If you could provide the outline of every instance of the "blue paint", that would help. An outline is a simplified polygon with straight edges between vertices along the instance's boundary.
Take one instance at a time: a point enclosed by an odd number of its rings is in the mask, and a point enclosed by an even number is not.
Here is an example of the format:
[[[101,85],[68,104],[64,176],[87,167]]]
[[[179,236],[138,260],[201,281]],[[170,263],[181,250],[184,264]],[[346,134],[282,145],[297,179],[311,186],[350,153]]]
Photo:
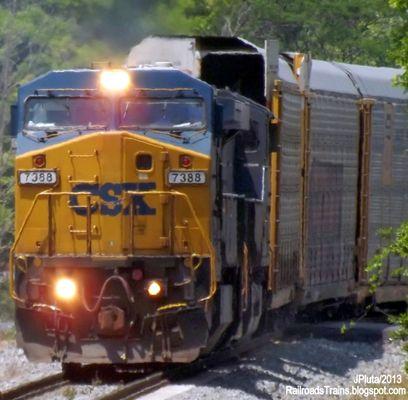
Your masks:
[[[156,209],[150,208],[146,202],[144,201],[143,196],[133,196],[133,205],[134,209],[138,215],[156,215]],[[152,190],[156,189],[156,183],[152,182],[146,182],[142,183],[123,183],[123,191],[145,191]],[[130,206],[127,206],[124,210],[124,215],[129,215],[130,211]]]
[[[82,183],[84,184],[79,184],[73,187],[72,191],[75,192],[88,192],[95,196],[98,196],[99,190],[99,185],[97,184],[90,184]],[[69,199],[69,206],[76,207],[80,206],[79,205],[78,200],[78,196],[72,195],[71,195]],[[85,205],[83,208],[74,208],[74,212],[79,215],[84,216],[86,216],[87,213]],[[91,214],[95,213],[98,209],[98,204],[94,204],[96,205],[91,206]]]
[[[101,214],[104,215],[115,216],[119,214],[122,210],[122,206],[120,202],[120,196],[122,192],[122,184],[105,183],[99,190],[99,194],[100,198],[105,202],[101,206]]]
[[[17,154],[22,154],[28,151],[40,150],[52,145],[78,138],[78,133],[65,133],[48,139],[44,142],[36,142],[22,134],[24,123],[24,103],[28,97],[48,94],[41,89],[48,89],[56,91],[63,89],[73,89],[67,92],[71,96],[85,96],[94,95],[103,96],[103,92],[98,92],[100,70],[78,70],[56,71],[49,72],[20,87],[18,95],[18,117]],[[134,131],[130,132],[194,151],[209,155],[211,146],[211,136],[213,116],[213,90],[210,85],[191,76],[181,71],[169,68],[162,69],[158,68],[137,68],[128,70],[135,87],[139,89],[167,89],[182,88],[194,90],[196,96],[202,97],[206,107],[207,131],[202,135],[196,135],[191,143],[159,133]],[[119,119],[117,114],[119,97],[108,97],[111,109],[112,119],[106,131],[113,131],[124,130],[119,128]],[[182,134],[187,137],[197,133],[192,131],[187,131]],[[87,135],[96,131],[85,131],[81,135]]]
[[[99,184],[89,184],[85,183],[74,186],[72,190],[74,192],[88,192],[92,195],[101,198],[100,207],[98,203],[94,204],[91,208],[91,214],[93,214],[100,209],[100,214],[106,216],[116,216],[122,213],[125,215],[129,215],[130,209],[130,205],[123,209],[121,194],[125,191],[143,191],[154,190],[157,185],[153,182],[148,182],[138,183],[130,182],[128,183],[106,183],[100,186]],[[146,202],[143,195],[133,195],[133,205],[136,215],[156,215],[156,209],[149,206]],[[81,216],[86,216],[86,207],[77,207],[79,204],[77,195],[71,195],[69,199],[69,205],[77,208],[74,208],[75,213]]]

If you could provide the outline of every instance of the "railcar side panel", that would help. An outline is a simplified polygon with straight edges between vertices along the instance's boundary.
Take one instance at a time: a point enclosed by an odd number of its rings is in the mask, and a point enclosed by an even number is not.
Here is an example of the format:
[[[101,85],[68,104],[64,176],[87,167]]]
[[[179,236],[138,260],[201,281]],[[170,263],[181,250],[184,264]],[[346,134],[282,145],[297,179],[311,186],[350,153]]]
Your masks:
[[[400,225],[402,216],[408,215],[407,191],[408,187],[408,179],[406,168],[408,157],[406,150],[408,146],[408,116],[406,103],[394,103],[377,100],[373,107],[372,114],[372,135],[370,179],[369,227],[368,258],[371,258],[379,247],[387,243],[386,237],[380,233],[381,228],[396,227]],[[393,274],[393,270],[401,266],[402,260],[396,257],[389,257],[383,276],[384,281],[398,283],[402,278]]]
[[[310,133],[309,164],[306,172],[307,176],[306,204],[305,255],[305,287],[316,289],[306,295],[306,302],[336,296],[334,289],[340,294],[345,294],[354,280],[354,262],[356,223],[356,210],[358,170],[359,116],[356,100],[340,97],[335,97],[318,94],[313,94],[310,99],[311,112],[310,121]]]
[[[276,289],[278,290],[293,286],[297,282],[299,261],[300,231],[300,161],[301,139],[301,115],[302,99],[300,93],[290,92],[284,89],[282,95],[282,111],[279,149],[280,153],[280,176],[278,226],[278,243],[277,276]]]

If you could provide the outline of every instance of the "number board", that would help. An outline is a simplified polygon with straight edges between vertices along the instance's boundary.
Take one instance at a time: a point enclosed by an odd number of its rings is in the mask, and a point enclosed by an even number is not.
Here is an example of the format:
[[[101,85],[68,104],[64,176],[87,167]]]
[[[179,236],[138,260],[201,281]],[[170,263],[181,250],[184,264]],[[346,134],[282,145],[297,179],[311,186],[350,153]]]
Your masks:
[[[21,185],[36,185],[51,186],[55,185],[58,181],[58,176],[57,171],[53,170],[22,170],[18,172],[18,183]]]
[[[168,173],[168,184],[175,185],[187,185],[206,184],[206,171],[191,170],[193,171],[175,170],[170,170]]]

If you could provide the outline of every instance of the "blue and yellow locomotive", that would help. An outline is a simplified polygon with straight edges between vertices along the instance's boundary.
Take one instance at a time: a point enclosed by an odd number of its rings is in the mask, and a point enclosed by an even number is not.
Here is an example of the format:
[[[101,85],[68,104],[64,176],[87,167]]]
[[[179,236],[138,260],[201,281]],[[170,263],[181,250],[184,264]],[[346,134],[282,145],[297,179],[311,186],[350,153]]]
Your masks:
[[[264,51],[238,38],[149,38],[133,49],[124,69],[52,71],[22,86],[13,113],[13,130],[17,135],[16,180],[16,238],[10,254],[11,295],[15,299],[18,341],[31,360],[61,360],[67,367],[79,364],[107,364],[186,363],[232,342],[251,338],[260,327],[267,311],[289,305],[297,307],[316,302],[345,299],[360,303],[369,295],[363,266],[376,246],[371,232],[386,222],[377,220],[380,179],[390,191],[390,201],[398,202],[407,194],[399,189],[402,179],[398,155],[386,162],[382,178],[370,166],[379,151],[374,137],[388,134],[371,122],[383,117],[397,137],[404,137],[406,95],[390,85],[396,70],[363,69],[352,66],[310,60],[304,54],[279,54],[271,45]],[[406,280],[385,276],[381,301],[402,300],[407,292]],[[392,210],[389,225],[398,224]]]

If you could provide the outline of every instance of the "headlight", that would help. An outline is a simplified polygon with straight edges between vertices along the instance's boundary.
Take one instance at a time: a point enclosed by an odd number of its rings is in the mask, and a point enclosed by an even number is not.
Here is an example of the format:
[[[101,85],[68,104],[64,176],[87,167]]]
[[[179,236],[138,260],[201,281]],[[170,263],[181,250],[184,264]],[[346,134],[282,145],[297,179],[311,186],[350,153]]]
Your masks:
[[[130,83],[130,76],[126,71],[122,70],[106,70],[101,72],[100,79],[100,83],[103,89],[107,90],[105,91],[116,92],[123,91],[129,87]]]
[[[159,297],[163,295],[163,285],[161,281],[157,280],[154,280],[147,282],[146,287],[147,293],[152,297]]]
[[[77,286],[74,280],[73,280],[69,278],[61,278],[56,281],[55,286],[55,296],[59,299],[65,301],[70,301],[74,299],[76,297],[77,293]]]

